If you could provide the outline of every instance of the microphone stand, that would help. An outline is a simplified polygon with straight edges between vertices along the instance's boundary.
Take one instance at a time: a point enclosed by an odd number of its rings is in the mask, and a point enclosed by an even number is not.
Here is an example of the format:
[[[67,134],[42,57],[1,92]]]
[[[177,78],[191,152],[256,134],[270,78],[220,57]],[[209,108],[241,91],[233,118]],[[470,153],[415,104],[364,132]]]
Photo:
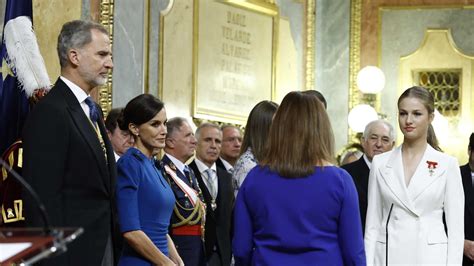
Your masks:
[[[389,244],[388,237],[388,226],[391,214],[393,207],[394,204],[392,202],[388,215],[386,225],[386,266],[388,266],[388,242]]]
[[[41,200],[37,194],[31,186],[9,165],[2,159],[0,157],[0,165],[4,168],[11,174],[14,179],[20,183],[23,188],[25,188],[32,197],[40,212],[43,222],[43,233],[46,235],[54,235],[54,234],[51,228],[51,224],[45,207]]]

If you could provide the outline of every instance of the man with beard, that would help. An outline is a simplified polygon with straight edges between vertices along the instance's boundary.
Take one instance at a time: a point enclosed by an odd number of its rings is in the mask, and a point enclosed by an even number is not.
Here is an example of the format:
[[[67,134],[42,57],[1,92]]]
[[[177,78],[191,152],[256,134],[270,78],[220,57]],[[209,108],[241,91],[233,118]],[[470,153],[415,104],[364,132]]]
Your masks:
[[[30,185],[35,189],[48,211],[52,226],[57,227],[84,227],[84,234],[70,244],[66,253],[51,259],[44,261],[44,265],[113,265],[114,223],[113,209],[115,208],[113,200],[116,173],[114,155],[104,124],[102,115],[98,106],[89,95],[93,88],[105,83],[108,72],[113,68],[112,55],[109,36],[105,28],[99,24],[93,22],[76,20],[64,24],[59,35],[57,48],[61,67],[61,75],[51,90],[35,107],[28,117],[23,130],[24,152],[23,173]],[[43,226],[38,213],[31,200],[25,199],[27,216],[26,222],[28,226]]]

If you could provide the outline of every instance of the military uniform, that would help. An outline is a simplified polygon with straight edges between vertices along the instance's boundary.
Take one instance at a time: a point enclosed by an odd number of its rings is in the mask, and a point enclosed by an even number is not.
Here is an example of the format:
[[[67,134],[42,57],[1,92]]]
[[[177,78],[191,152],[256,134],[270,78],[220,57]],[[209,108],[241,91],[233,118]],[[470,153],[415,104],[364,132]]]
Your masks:
[[[190,168],[182,171],[177,168],[168,155],[165,154],[161,162],[162,169],[167,165],[167,170],[163,169],[164,176],[168,181],[174,193],[176,201],[171,220],[169,233],[185,265],[189,266],[200,265],[206,265],[203,241],[204,232],[205,206],[203,203],[203,197],[199,187],[198,183],[194,174]],[[179,185],[173,179],[169,171],[171,171],[188,186],[197,192],[199,200],[193,205],[192,201]]]
[[[3,167],[1,167],[0,192],[0,208],[1,210],[0,227],[15,227],[24,226],[25,219],[23,215],[23,201],[21,196],[22,188],[19,182],[12,177],[10,172]],[[23,150],[21,141],[17,141],[8,148],[3,155],[2,158],[13,170],[20,174],[22,169],[23,160],[22,159],[22,154]]]

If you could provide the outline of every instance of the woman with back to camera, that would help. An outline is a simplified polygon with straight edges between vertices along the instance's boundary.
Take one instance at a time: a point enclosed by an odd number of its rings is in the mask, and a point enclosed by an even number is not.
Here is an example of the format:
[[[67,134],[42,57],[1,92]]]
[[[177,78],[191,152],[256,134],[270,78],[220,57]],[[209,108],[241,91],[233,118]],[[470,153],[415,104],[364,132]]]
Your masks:
[[[373,158],[369,179],[368,196],[368,206],[366,222],[365,245],[368,265],[460,265],[462,260],[464,234],[463,229],[464,197],[458,162],[455,158],[440,152],[434,131],[431,123],[434,117],[434,99],[432,94],[424,88],[415,86],[406,90],[398,99],[399,125],[404,137],[403,143],[394,150],[378,155]],[[443,211],[445,215],[448,235],[446,235],[443,222]]]
[[[321,102],[314,97],[300,92],[291,92],[286,95],[276,113],[270,130],[266,155],[259,166],[252,169],[241,186],[235,205],[233,250],[236,265],[365,265],[365,258],[359,212],[357,192],[351,177],[347,172],[331,164],[333,157],[333,147],[334,139],[328,117]]]
[[[241,185],[250,170],[258,164],[258,162],[262,160],[264,156],[264,149],[268,136],[273,117],[279,105],[271,101],[264,100],[255,105],[250,113],[246,124],[245,131],[241,148],[241,154],[234,167],[233,177],[235,193],[235,197]]]
[[[143,94],[134,98],[127,104],[119,121],[119,125],[122,130],[129,130],[134,138],[134,146],[128,149],[126,153],[120,158],[117,164],[118,173],[116,195],[120,228],[125,241],[119,265],[184,265],[168,233],[169,222],[175,201],[174,195],[172,191],[160,170],[155,167],[154,157],[160,149],[164,148],[167,130],[166,125],[167,118],[163,102],[149,94]]]

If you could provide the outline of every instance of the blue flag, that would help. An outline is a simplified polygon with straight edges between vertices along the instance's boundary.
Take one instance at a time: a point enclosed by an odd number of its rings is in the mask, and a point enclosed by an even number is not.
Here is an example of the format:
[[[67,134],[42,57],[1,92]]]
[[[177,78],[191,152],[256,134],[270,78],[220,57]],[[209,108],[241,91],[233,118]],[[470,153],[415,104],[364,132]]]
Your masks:
[[[29,110],[29,106],[27,97],[24,92],[20,88],[15,73],[8,68],[6,61],[8,51],[7,51],[4,39],[4,35],[2,35],[1,52],[1,57],[0,103],[0,156],[12,144],[21,137],[21,131]],[[4,28],[10,20],[20,16],[26,16],[32,19],[32,0],[7,0],[5,11]]]

